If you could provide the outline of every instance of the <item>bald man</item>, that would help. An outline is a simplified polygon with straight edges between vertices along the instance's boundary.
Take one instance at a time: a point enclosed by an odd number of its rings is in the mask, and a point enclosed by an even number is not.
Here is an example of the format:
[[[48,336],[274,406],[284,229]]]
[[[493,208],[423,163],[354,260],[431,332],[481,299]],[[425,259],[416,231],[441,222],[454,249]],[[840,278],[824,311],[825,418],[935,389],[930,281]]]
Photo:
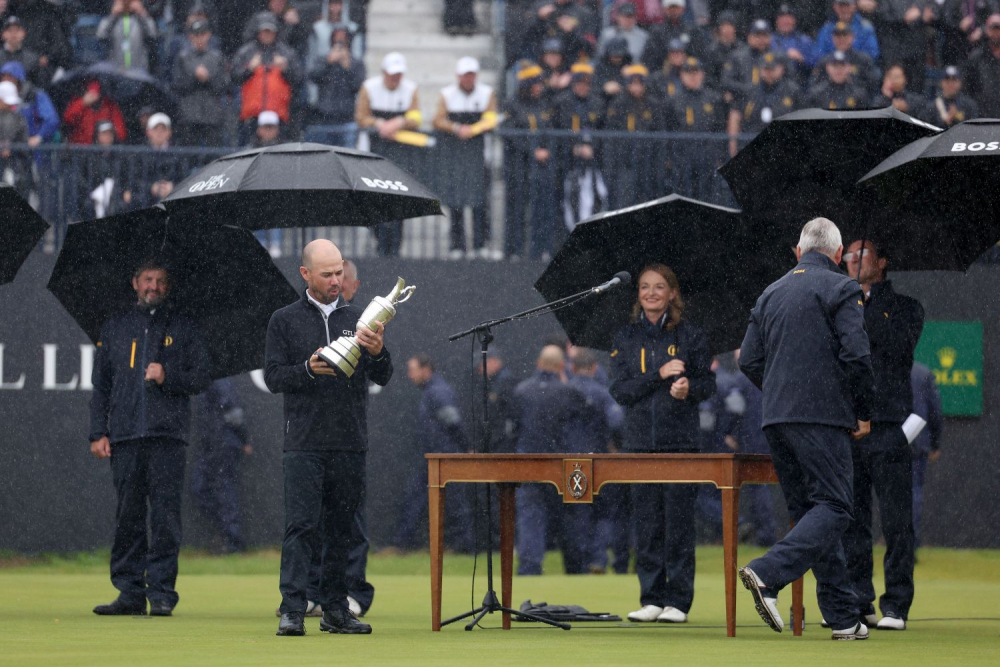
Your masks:
[[[516,451],[520,453],[549,453],[570,451],[565,435],[569,424],[581,418],[586,408],[586,399],[577,391],[564,382],[565,370],[565,354],[558,345],[546,345],[538,357],[535,373],[516,387],[514,403]],[[561,511],[557,496],[550,485],[536,484],[523,484],[516,490],[517,523],[516,542],[519,558],[518,575],[542,575],[542,561],[545,553],[546,535],[549,513]],[[565,573],[570,574],[586,573],[589,563],[589,536],[567,535],[562,544]]]
[[[368,381],[385,387],[392,375],[392,362],[383,340],[383,326],[378,323],[374,332],[362,327],[356,334],[363,353],[356,371],[349,379],[316,356],[323,347],[340,336],[352,336],[362,310],[344,302],[341,292],[344,276],[344,262],[338,247],[326,239],[317,239],[304,247],[300,272],[306,287],[300,300],[273,313],[267,329],[264,381],[271,392],[284,394],[285,431],[283,461],[285,508],[285,530],[282,547],[280,589],[282,596],[278,636],[304,636],[304,617],[307,610],[310,560],[316,543],[322,551],[319,587],[313,602],[323,608],[320,631],[343,634],[371,634],[371,626],[360,621],[348,610],[346,570],[348,553],[356,544],[351,526],[364,494],[367,441],[366,405]]]

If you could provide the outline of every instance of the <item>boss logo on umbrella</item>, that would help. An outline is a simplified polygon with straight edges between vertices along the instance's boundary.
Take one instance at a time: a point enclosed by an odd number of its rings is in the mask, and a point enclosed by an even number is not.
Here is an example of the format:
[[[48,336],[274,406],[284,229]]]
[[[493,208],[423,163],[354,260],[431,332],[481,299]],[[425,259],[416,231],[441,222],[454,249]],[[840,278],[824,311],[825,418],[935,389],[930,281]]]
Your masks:
[[[406,192],[410,189],[400,181],[389,181],[378,179],[372,179],[361,177],[362,180],[366,186],[373,188]]]
[[[196,192],[208,191],[221,188],[228,182],[229,178],[222,175],[215,175],[207,180],[198,182],[189,187],[189,192],[193,193]]]
[[[989,142],[954,143],[951,149],[952,152],[962,152],[966,151],[975,152],[986,150],[987,151],[995,151],[1000,150],[1000,142],[994,141]]]

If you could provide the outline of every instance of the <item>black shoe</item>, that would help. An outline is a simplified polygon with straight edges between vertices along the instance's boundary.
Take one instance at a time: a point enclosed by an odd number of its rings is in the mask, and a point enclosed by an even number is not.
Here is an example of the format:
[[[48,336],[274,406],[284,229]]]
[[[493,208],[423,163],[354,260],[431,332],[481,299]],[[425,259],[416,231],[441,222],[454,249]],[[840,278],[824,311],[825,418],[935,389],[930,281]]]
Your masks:
[[[320,631],[336,634],[371,634],[373,628],[369,625],[360,621],[346,609],[339,608],[332,610],[325,610],[322,618],[320,622]]]
[[[172,611],[173,607],[167,603],[156,603],[150,602],[149,616],[167,617],[172,616]]]
[[[111,603],[95,606],[92,613],[99,615],[120,616],[130,615],[133,616],[139,615],[146,616],[146,603],[144,599],[139,603],[132,603],[124,602],[120,597]]]
[[[304,618],[303,614],[294,612],[282,614],[276,636],[305,636]]]

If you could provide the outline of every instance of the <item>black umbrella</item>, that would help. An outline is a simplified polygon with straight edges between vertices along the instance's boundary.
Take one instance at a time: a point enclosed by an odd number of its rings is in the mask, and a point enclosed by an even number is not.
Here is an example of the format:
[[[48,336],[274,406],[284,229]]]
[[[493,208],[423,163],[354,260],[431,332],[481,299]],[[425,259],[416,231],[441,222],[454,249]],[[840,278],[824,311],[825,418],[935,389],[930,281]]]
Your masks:
[[[736,155],[720,168],[735,197],[754,222],[762,222],[780,227],[785,241],[792,241],[806,221],[817,216],[828,217],[839,225],[847,224],[856,214],[857,180],[896,151],[912,141],[939,133],[939,129],[909,116],[892,107],[854,111],[836,111],[809,109],[789,113],[776,119]]]
[[[596,216],[578,224],[534,286],[549,301],[593,287],[625,269],[637,283],[642,267],[658,261],[671,267],[677,275],[686,307],[685,316],[703,328],[714,354],[738,348],[744,334],[750,309],[763,289],[795,262],[792,256],[764,250],[759,236],[749,233],[739,211],[673,195],[642,204]],[[613,333],[630,320],[637,293],[635,284],[627,288],[618,288],[557,311],[556,315],[573,344],[599,349],[610,349]]]
[[[177,100],[167,85],[144,70],[136,68],[124,69],[105,61],[72,70],[49,86],[48,91],[58,109],[64,109],[73,98],[83,93],[86,85],[91,81],[99,82],[103,95],[116,102],[122,110],[126,118],[130,118],[144,105],[173,116],[177,105]]]
[[[892,269],[898,270],[964,270],[977,258],[1000,240],[1000,206],[995,199],[1000,186],[1000,119],[967,120],[933,137],[920,139],[899,150],[869,172],[859,182],[859,187],[870,194],[875,205],[869,237],[888,251]]]
[[[13,281],[16,273],[48,228],[47,224],[18,193],[15,188],[5,183],[0,183],[0,247],[0,284],[5,284]]]
[[[441,213],[440,203],[436,196],[390,160],[362,151],[309,143],[293,143],[245,151],[217,159],[180,183],[162,203],[172,214],[256,230],[268,228],[330,226],[369,226],[384,222]]]
[[[135,303],[136,298],[130,284],[135,266],[152,256],[167,264],[172,284],[169,299],[176,311],[196,320],[209,353],[213,379],[262,367],[267,322],[274,311],[296,300],[297,294],[252,234],[246,230],[220,226],[179,225],[172,222],[162,208],[156,207],[71,225],[47,287],[95,343],[102,325],[112,315]]]

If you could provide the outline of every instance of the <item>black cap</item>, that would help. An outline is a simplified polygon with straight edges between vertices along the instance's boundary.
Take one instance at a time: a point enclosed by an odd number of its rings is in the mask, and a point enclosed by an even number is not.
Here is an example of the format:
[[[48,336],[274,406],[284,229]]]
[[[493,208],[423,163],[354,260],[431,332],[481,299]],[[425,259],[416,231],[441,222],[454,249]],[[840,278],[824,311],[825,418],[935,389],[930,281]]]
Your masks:
[[[943,79],[961,79],[962,77],[961,72],[959,68],[955,66],[947,66],[944,71]]]
[[[849,23],[840,21],[835,24],[833,30],[833,34],[853,34],[853,28]]]
[[[618,15],[622,16],[631,17],[636,15],[636,8],[634,4],[630,2],[626,2],[619,6],[617,10]]]
[[[722,25],[723,23],[727,23],[735,27],[738,27],[740,23],[740,15],[736,12],[732,10],[724,10],[718,14],[716,25]]]
[[[628,44],[627,40],[623,37],[614,37],[605,44],[605,53],[609,55],[621,55],[623,56],[629,53]]]
[[[797,15],[794,9],[791,4],[786,3],[782,3],[779,7],[776,13],[776,16],[788,15],[797,16]]]
[[[702,70],[702,66],[701,61],[697,58],[692,56],[687,58],[686,58],[681,68],[682,71],[698,71]]]
[[[771,27],[769,22],[763,19],[757,19],[752,23],[750,28],[749,33],[754,34],[752,33],[760,34],[764,33],[771,34]]]
[[[191,34],[199,34],[207,32],[211,30],[208,20],[204,19],[197,19],[190,24],[187,29],[187,32]]]
[[[785,55],[779,51],[769,51],[761,58],[761,66],[764,68],[769,68],[781,66],[785,64]]]
[[[4,29],[14,25],[23,27],[21,20],[15,15],[11,15],[6,18],[3,25]]]
[[[563,41],[557,37],[549,37],[542,41],[542,53],[559,52],[560,54],[563,50]]]
[[[668,51],[686,51],[687,47],[685,43],[680,39],[674,38],[669,41],[668,46]]]

